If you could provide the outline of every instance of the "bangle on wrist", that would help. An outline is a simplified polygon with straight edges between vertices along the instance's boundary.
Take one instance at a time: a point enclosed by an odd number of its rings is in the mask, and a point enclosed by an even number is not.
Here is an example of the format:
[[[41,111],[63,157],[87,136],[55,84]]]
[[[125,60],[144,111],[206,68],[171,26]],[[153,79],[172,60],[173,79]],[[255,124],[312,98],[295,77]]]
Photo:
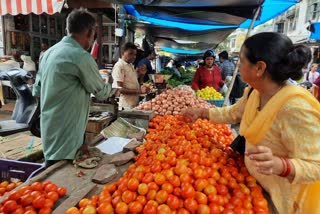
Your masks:
[[[279,176],[283,177],[287,177],[291,174],[292,168],[289,160],[285,158],[280,158],[282,162],[283,166],[283,170],[281,174]]]

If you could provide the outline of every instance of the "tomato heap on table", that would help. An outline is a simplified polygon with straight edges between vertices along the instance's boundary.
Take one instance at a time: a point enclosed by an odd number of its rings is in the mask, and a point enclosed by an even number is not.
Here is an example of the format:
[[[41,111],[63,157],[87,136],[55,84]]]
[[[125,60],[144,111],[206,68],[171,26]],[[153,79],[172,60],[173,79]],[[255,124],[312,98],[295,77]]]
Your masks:
[[[214,124],[206,120],[198,120],[194,124],[181,116],[166,115],[162,117],[157,115],[151,122],[143,145],[137,148],[138,154],[135,159],[135,163],[129,166],[128,170],[117,182],[104,186],[101,193],[90,198],[81,199],[77,207],[71,207],[66,214],[88,214],[97,213],[102,214],[111,213],[123,214],[128,213],[161,214],[175,213],[179,214],[196,213],[200,214],[231,213],[260,213],[258,214],[269,213],[266,199],[262,195],[262,189],[256,182],[255,178],[250,176],[244,164],[243,158],[227,147],[233,140],[231,129],[226,125]]]
[[[16,182],[2,181],[0,184],[0,196],[2,196],[7,192],[9,192],[18,186],[22,184],[22,182]]]
[[[38,214],[51,214],[54,204],[58,199],[66,194],[66,188],[62,187],[59,187],[55,184],[50,181],[43,182],[45,183],[40,182],[36,182],[29,185],[23,186],[17,190],[12,190],[7,197],[0,206],[0,214]]]

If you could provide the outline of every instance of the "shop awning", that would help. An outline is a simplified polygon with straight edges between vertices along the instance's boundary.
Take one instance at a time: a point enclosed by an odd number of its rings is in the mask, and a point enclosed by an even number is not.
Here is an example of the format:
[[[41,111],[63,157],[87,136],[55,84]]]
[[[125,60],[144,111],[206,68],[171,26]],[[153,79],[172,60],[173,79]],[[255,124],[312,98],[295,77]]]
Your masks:
[[[311,28],[310,26],[311,30],[310,28],[311,33],[310,35],[310,39],[312,39],[320,41],[320,22],[315,22],[317,23],[312,23]]]
[[[38,14],[46,13],[49,14],[53,14],[61,11],[64,4],[64,0],[1,0],[0,3],[0,15],[4,15],[8,14],[15,15],[22,14],[26,15],[31,13]]]

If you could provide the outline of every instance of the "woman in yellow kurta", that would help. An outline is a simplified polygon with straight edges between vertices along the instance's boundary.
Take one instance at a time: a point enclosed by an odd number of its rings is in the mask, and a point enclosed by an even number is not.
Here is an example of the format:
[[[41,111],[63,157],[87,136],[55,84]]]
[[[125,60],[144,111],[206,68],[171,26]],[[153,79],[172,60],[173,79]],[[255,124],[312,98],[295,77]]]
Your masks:
[[[186,111],[185,115],[195,119],[200,117],[209,119],[217,123],[240,123],[240,134],[246,138],[245,163],[249,171],[269,194],[275,206],[280,214],[301,213],[320,213],[320,181],[320,135],[320,103],[307,91],[297,86],[291,85],[287,79],[299,79],[302,75],[302,68],[311,58],[310,49],[304,46],[294,46],[289,38],[277,33],[261,33],[248,38],[245,42],[240,53],[240,66],[241,78],[251,86],[246,90],[243,97],[235,104],[229,107],[208,109],[191,109]],[[250,87],[254,90],[249,94]]]

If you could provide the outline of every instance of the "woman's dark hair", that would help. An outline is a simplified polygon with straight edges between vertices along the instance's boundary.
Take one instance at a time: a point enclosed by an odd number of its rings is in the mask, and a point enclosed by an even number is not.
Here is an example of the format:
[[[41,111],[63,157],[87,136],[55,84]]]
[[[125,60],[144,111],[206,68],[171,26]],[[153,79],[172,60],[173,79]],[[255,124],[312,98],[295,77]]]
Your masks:
[[[71,34],[76,34],[84,32],[84,31],[94,29],[96,24],[96,21],[93,15],[85,9],[81,8],[79,9],[75,9],[68,15],[66,23],[67,24],[66,28],[68,33]]]
[[[133,43],[132,42],[128,42],[124,44],[121,49],[121,53],[123,53],[128,50],[130,49],[137,50],[137,46]]]
[[[290,39],[286,36],[282,34],[273,32],[266,32],[254,35],[248,38],[244,43],[244,53],[248,60],[253,64],[255,64],[259,61],[263,61],[267,64],[266,70],[274,81],[281,83],[290,78],[294,80],[298,80],[303,76],[302,69],[311,59],[311,51],[308,47],[303,45],[299,45],[295,46]]]

